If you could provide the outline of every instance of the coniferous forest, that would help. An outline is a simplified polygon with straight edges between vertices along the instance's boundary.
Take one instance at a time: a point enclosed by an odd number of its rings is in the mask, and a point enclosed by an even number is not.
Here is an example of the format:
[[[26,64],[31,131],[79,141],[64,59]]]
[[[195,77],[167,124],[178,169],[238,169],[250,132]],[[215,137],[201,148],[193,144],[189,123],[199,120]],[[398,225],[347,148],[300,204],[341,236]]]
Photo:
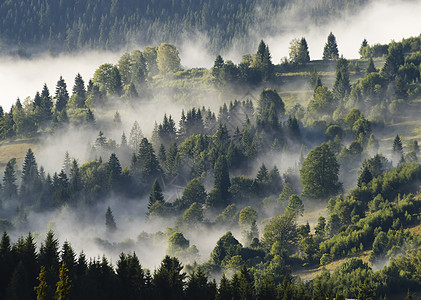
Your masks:
[[[421,35],[383,44],[360,41],[358,59],[345,59],[333,31],[326,38],[322,59],[312,59],[306,37],[296,37],[287,45],[290,55],[279,62],[273,61],[269,42],[247,40],[245,33],[256,20],[251,11],[260,4],[257,0],[229,3],[194,1],[141,3],[114,1],[95,2],[7,1],[0,4],[2,19],[1,50],[4,54],[26,56],[47,49],[52,53],[79,51],[86,49],[117,49],[130,43],[151,43],[144,47],[126,52],[115,62],[103,62],[88,79],[77,73],[71,83],[59,77],[55,86],[42,85],[33,96],[18,100],[10,107],[0,107],[0,169],[3,174],[0,186],[0,299],[408,299],[421,295],[421,201],[419,192],[421,180],[419,116],[421,109]],[[216,54],[212,68],[184,68],[176,44],[182,30],[203,27],[211,36],[213,50]],[[367,1],[318,1],[309,15],[319,22],[345,8],[360,9]],[[253,52],[243,54],[240,63],[224,58],[219,52],[230,47],[235,38],[244,39]],[[268,1],[260,8],[275,14],[302,1]]]

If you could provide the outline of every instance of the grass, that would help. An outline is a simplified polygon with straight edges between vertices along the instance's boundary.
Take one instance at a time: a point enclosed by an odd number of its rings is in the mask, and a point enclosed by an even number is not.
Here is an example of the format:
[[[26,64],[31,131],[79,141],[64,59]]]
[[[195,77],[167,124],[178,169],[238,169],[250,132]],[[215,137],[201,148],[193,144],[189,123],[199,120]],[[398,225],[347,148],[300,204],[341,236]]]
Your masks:
[[[362,259],[366,264],[368,261],[371,250],[367,250],[353,256],[349,256],[349,257],[336,260],[324,266],[322,266],[315,268],[304,268],[306,267],[299,268],[295,268],[294,272],[293,273],[294,276],[298,276],[305,281],[314,279],[317,275],[321,274],[322,270],[326,270],[332,273],[335,269],[350,259],[353,258]]]
[[[0,144],[0,169],[3,170],[10,159],[15,158],[17,159],[17,164],[22,165],[25,156],[29,147],[36,153],[39,147],[37,139],[19,139],[12,141],[2,141]]]

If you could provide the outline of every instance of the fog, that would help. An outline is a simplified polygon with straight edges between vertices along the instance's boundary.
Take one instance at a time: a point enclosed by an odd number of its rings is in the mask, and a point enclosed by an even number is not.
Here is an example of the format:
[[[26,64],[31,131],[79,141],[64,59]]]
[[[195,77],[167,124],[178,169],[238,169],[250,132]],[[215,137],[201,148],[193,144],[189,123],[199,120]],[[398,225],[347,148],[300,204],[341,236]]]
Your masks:
[[[9,110],[11,105],[15,103],[17,98],[20,98],[22,102],[29,95],[32,99],[35,95],[36,91],[41,91],[45,82],[53,96],[55,93],[55,86],[61,75],[66,82],[69,93],[71,93],[75,77],[79,72],[87,84],[88,80],[93,77],[95,71],[102,63],[116,63],[121,55],[121,53],[103,52],[91,51],[80,54],[69,55],[69,54],[53,57],[46,55],[29,59],[24,59],[13,57],[0,57],[0,80],[1,84],[0,95],[0,104],[6,112]]]
[[[316,25],[310,21],[306,10],[318,4],[304,4],[301,9],[287,10],[283,13],[272,17],[277,22],[273,25],[280,34],[268,34],[251,30],[249,37],[256,50],[260,40],[263,39],[269,46],[274,64],[279,62],[284,57],[289,57],[289,42],[295,38],[305,37],[308,44],[311,59],[321,59],[328,34],[332,31],[336,38],[340,55],[350,59],[359,57],[358,51],[364,38],[372,45],[379,43],[384,44],[392,41],[419,35],[421,28],[421,20],[418,15],[421,10],[421,0],[388,0],[384,1],[372,1],[356,15],[349,15],[345,13],[331,21],[321,25]],[[226,53],[228,58],[239,62],[242,54],[234,50]],[[256,13],[258,20],[260,12],[256,9]]]
[[[14,240],[29,229],[38,234],[37,241],[39,247],[49,229],[53,229],[61,244],[67,239],[78,252],[84,251],[89,258],[104,254],[115,264],[118,258],[119,253],[136,251],[143,266],[153,269],[159,264],[166,252],[168,236],[164,234],[170,227],[174,227],[175,219],[148,221],[146,217],[148,197],[133,200],[111,197],[87,209],[80,207],[73,209],[66,206],[52,212],[40,214],[33,212],[29,213],[27,225],[22,232],[18,230],[12,233]],[[419,16],[421,9],[421,1],[390,1],[375,1],[355,16],[345,15],[338,21],[331,22],[317,27],[306,23],[298,24],[303,11],[288,11],[284,14],[276,17],[280,27],[289,24],[281,35],[268,35],[264,33],[250,32],[249,39],[255,49],[261,38],[269,45],[274,63],[279,63],[282,57],[288,56],[289,41],[300,36],[306,37],[309,47],[311,59],[320,59],[327,36],[332,31],[337,39],[339,52],[347,58],[357,58],[361,42],[365,37],[371,46],[376,43],[387,43],[394,39],[399,40],[404,37],[420,35],[421,23]],[[161,122],[164,114],[171,115],[178,125],[182,108],[187,108],[189,104],[174,103],[172,96],[158,95],[151,95],[152,101],[141,99],[136,105],[124,104],[110,105],[105,112],[98,108],[94,111],[98,127],[88,130],[72,127],[42,139],[39,152],[35,153],[38,164],[51,174],[60,171],[66,151],[82,165],[89,159],[88,145],[93,145],[99,130],[103,130],[106,137],[114,139],[119,144],[123,130],[128,138],[133,121],[138,121],[145,136],[150,137],[155,121]],[[48,85],[51,94],[55,94],[55,85],[61,75],[65,80],[70,93],[76,74],[80,72],[86,84],[99,66],[104,63],[116,64],[122,53],[102,52],[89,51],[82,54],[35,57],[31,59],[0,58],[0,104],[7,111],[18,97],[22,100],[41,90],[44,83]],[[186,36],[177,46],[180,52],[182,66],[187,68],[212,66],[215,55],[208,52],[209,39],[205,33],[196,32]],[[209,254],[218,240],[228,229],[201,228],[197,230],[183,232],[192,245],[196,245],[199,251],[198,262],[203,263],[209,259]],[[261,157],[252,164],[250,176],[255,176],[262,162],[270,170],[275,164],[282,174],[290,168],[296,168],[299,157],[299,151],[292,153],[285,152],[274,156]],[[214,94],[208,94],[189,105],[210,107],[217,114],[217,108],[220,104]],[[119,230],[112,235],[105,231],[105,213],[107,206],[111,207]],[[325,213],[316,204],[307,208],[314,213],[299,222],[309,221],[313,226],[318,216]],[[238,63],[243,53],[234,47],[222,55],[227,59],[231,59]],[[119,111],[123,122],[121,127],[100,126],[107,123],[111,125],[114,112]],[[166,200],[180,197],[179,191],[169,191],[164,191]],[[240,229],[234,235],[241,241]],[[259,223],[260,234],[263,226]],[[105,162],[109,157],[102,157]],[[157,231],[162,233],[154,236]],[[205,183],[206,188],[211,184]]]
[[[388,43],[392,40],[399,40],[405,37],[416,36],[420,35],[421,21],[418,14],[421,9],[421,0],[406,0],[400,1],[388,0],[386,1],[373,1],[357,15],[344,15],[339,18],[320,26],[316,26],[305,18],[306,12],[301,10],[288,10],[280,16],[272,17],[276,21],[273,26],[281,34],[270,34],[252,31],[248,34],[250,43],[247,48],[257,49],[258,42],[262,39],[269,45],[274,63],[279,63],[283,57],[288,57],[288,49],[290,41],[295,38],[305,36],[308,42],[311,59],[320,59],[327,36],[331,31],[335,34],[340,54],[347,58],[358,58],[358,50],[363,39],[367,39],[370,45],[378,43]],[[83,54],[35,57],[31,59],[7,58],[0,58],[0,104],[7,111],[18,97],[22,100],[29,96],[33,97],[37,91],[41,90],[45,82],[53,95],[57,80],[62,75],[71,91],[75,75],[80,72],[86,83],[92,77],[95,70],[103,63],[117,63],[120,53],[88,51]],[[194,32],[190,34],[184,34],[182,41],[177,46],[180,52],[181,62],[184,67],[211,67],[216,56],[210,53],[207,46],[209,39],[204,32]],[[243,54],[234,44],[233,48],[223,53],[224,58],[239,63]],[[142,49],[143,45],[136,48]]]

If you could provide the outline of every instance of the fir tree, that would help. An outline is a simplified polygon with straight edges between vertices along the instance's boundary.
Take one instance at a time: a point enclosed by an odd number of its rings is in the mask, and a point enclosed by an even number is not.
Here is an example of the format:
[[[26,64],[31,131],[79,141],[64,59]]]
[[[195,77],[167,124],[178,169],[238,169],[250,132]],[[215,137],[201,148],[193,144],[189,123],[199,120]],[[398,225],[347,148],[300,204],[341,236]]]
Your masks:
[[[366,75],[372,73],[378,72],[378,70],[376,69],[372,58],[370,58],[368,66],[366,70]]]
[[[41,266],[40,272],[37,278],[38,281],[39,279],[39,285],[34,288],[35,292],[36,292],[37,300],[44,300],[48,299],[47,296],[47,291],[48,287],[46,279],[46,271],[44,266]]]
[[[329,35],[328,34],[327,42],[325,45],[323,52],[323,60],[336,59],[338,59],[339,55],[338,49],[335,36],[334,36],[331,31]]]
[[[157,179],[156,179],[153,184],[151,190],[149,198],[148,207],[149,210],[156,201],[164,202],[164,198],[161,187]]]
[[[69,95],[67,89],[67,85],[61,75],[60,78],[56,86],[56,93],[55,95],[56,103],[55,105],[56,111],[60,112],[64,110],[66,107],[69,99]]]
[[[4,172],[2,189],[3,195],[6,199],[11,199],[16,196],[17,196],[16,173],[16,159],[12,158],[7,164]]]
[[[108,233],[112,233],[116,231],[117,228],[115,220],[111,210],[110,206],[108,206],[107,209],[105,216],[105,220],[106,230]]]
[[[86,93],[85,85],[81,75],[78,73],[75,78],[75,82],[73,88],[73,95],[75,96],[74,103],[75,107],[78,108],[83,108],[85,107]]]
[[[60,300],[66,300],[70,299],[70,295],[72,288],[72,283],[70,279],[68,274],[68,270],[64,263],[61,265],[59,272],[59,277],[58,281],[56,285],[55,299]]]

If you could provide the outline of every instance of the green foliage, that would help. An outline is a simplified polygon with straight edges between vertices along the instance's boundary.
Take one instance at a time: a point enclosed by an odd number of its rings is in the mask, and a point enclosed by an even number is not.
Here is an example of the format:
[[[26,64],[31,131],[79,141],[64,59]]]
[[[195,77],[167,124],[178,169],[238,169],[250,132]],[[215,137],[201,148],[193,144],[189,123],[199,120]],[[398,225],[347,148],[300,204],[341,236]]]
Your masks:
[[[185,282],[184,282],[186,275],[182,270],[183,268],[181,264],[177,258],[173,257],[166,256],[157,270],[155,270],[154,275],[152,280],[152,284],[155,288],[156,297],[159,299],[183,299],[183,290]]]
[[[304,206],[301,200],[297,195],[293,194],[294,195],[291,195],[288,201],[288,205],[286,209],[286,211],[290,212],[296,216],[296,217],[301,216],[303,215],[304,211]]]
[[[298,238],[297,231],[297,227],[295,221],[295,215],[290,213],[286,213],[283,215],[279,215],[272,218],[269,223],[265,226],[263,235],[264,239],[264,243],[267,248],[271,248],[275,242],[278,242],[281,247],[286,250],[291,251],[294,247],[296,243]]]
[[[217,242],[216,246],[212,251],[210,255],[212,263],[220,267],[223,262],[226,262],[232,257],[240,254],[240,249],[241,251],[242,245],[238,241],[232,234],[231,232],[228,232],[220,238]]]
[[[110,207],[108,206],[105,216],[105,223],[107,232],[111,233],[115,232],[117,228],[115,220]]]
[[[327,38],[327,41],[324,47],[323,54],[323,59],[325,60],[334,59],[338,59],[339,57],[338,47],[337,45],[335,36],[334,36],[331,31]]]
[[[180,60],[178,51],[174,45],[163,43],[158,47],[157,52],[157,59],[156,59],[159,71],[163,74],[169,73],[171,72],[172,73],[178,71],[180,67]]]
[[[309,106],[309,110],[312,112],[319,114],[328,114],[332,113],[335,108],[335,102],[336,102],[332,92],[326,87],[322,85],[316,88],[314,94],[313,98],[310,101]]]
[[[265,89],[260,93],[257,108],[257,118],[256,122],[258,126],[274,130],[278,129],[279,123],[285,112],[285,107],[284,103],[279,95],[275,90],[269,89]]]
[[[300,39],[293,39],[290,43],[289,52],[290,62],[300,64],[304,64],[310,62],[310,57],[308,49],[307,40],[303,37]]]
[[[55,298],[59,300],[65,300],[69,299],[72,286],[68,274],[68,270],[64,264],[60,267],[59,274],[59,279],[57,283],[57,287],[55,295]]]
[[[179,255],[181,251],[185,251],[189,246],[190,244],[189,240],[187,240],[181,232],[174,232],[168,239],[168,247],[167,251],[170,255],[174,255],[178,256]]]
[[[328,145],[325,143],[315,148],[310,152],[304,161],[301,170],[300,168],[301,182],[304,188],[303,192],[306,196],[314,198],[320,198],[327,197],[334,195],[340,191],[341,186],[338,180],[339,165],[338,164],[335,156],[330,149]]]

